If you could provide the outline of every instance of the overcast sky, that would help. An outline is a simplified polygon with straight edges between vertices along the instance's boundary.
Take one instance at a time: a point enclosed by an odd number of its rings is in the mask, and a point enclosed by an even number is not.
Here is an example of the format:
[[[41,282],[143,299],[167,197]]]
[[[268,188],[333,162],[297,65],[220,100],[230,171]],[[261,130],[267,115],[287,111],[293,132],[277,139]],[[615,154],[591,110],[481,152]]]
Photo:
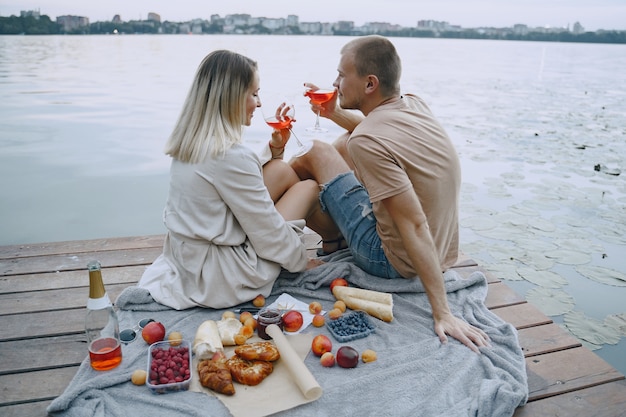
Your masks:
[[[88,17],[91,22],[111,20],[118,13],[124,21],[145,19],[150,11],[160,14],[161,19],[178,22],[199,18],[208,19],[213,13],[223,17],[228,14],[245,13],[255,17],[281,18],[291,14],[298,15],[301,22],[313,21],[334,22],[341,20],[353,21],[358,26],[368,22],[390,22],[413,28],[419,20],[433,20],[444,21],[467,28],[483,26],[506,27],[519,23],[531,26],[570,27],[576,22],[580,22],[586,30],[610,29],[626,30],[626,0],[349,0],[223,0],[219,1],[195,0],[107,0],[103,1],[85,0],[0,0],[0,16],[19,15],[21,10],[37,10],[53,19],[61,15],[75,15]]]

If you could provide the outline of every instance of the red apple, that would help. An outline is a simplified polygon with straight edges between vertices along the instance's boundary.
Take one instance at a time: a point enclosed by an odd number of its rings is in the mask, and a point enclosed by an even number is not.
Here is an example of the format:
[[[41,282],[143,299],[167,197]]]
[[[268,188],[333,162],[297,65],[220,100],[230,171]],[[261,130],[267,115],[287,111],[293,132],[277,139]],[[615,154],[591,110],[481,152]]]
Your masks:
[[[333,288],[338,285],[341,286],[349,286],[348,282],[343,278],[340,277],[335,279],[331,282],[330,287],[331,293],[333,289]]]
[[[146,343],[151,344],[164,340],[165,336],[165,328],[163,324],[159,322],[154,321],[149,323],[143,328],[142,332],[142,336]]]
[[[318,335],[313,338],[311,347],[312,351],[316,356],[321,357],[324,353],[332,351],[332,342],[327,336],[323,335]]]
[[[359,353],[353,348],[349,346],[343,346],[338,349],[336,356],[337,363],[340,367],[347,368],[353,368],[357,366],[359,358]]]
[[[303,316],[299,311],[291,310],[282,315],[284,330],[287,332],[296,332],[302,327],[303,323]]]

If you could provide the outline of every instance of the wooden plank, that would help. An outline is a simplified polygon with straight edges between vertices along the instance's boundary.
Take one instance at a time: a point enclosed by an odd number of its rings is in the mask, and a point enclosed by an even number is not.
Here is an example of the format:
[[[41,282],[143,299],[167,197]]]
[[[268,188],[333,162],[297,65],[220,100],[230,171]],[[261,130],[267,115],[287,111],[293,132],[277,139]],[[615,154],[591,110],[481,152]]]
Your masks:
[[[96,259],[100,261],[103,268],[139,265],[147,265],[152,263],[162,252],[162,247],[155,247],[153,248],[147,248],[116,250],[99,252],[83,252],[72,254],[68,254],[50,255],[0,260],[0,276],[19,275],[26,274],[56,272],[76,270],[85,270],[87,265],[91,260]]]
[[[579,390],[549,398],[531,402],[523,407],[519,407],[514,414],[514,417],[534,417],[551,416],[574,417],[622,417],[626,416],[626,382],[622,380]]]
[[[519,295],[504,283],[499,282],[489,284],[488,293],[484,304],[490,309],[517,304],[525,303],[524,298]]]
[[[88,287],[89,283],[86,265],[82,270],[46,273],[20,275],[4,277],[0,279],[0,294],[59,289],[79,287]],[[104,283],[106,288],[110,285],[136,283],[141,277],[147,265],[132,266],[107,268],[103,268],[102,274]]]
[[[1,407],[2,417],[24,417],[43,416],[47,416],[46,410],[52,401],[53,400],[46,400],[40,401],[27,403]]]
[[[75,334],[84,332],[85,308],[65,310],[21,314],[15,315],[0,316],[0,341],[8,341],[24,339],[30,339],[42,337],[49,337]]]
[[[518,331],[519,338],[519,342],[525,357],[529,357],[582,346],[578,340],[566,332],[560,327],[553,323],[522,329]]]
[[[533,401],[614,381],[624,379],[623,375],[613,368],[606,362],[587,348],[580,347],[541,355],[533,356],[526,359],[529,390],[529,401]]]
[[[157,247],[162,248],[165,234],[156,235],[125,237],[121,237],[87,240],[67,241],[21,245],[0,246],[0,259],[12,259],[26,257],[65,254],[72,253],[82,253],[86,252],[148,248],[152,248]]]
[[[32,313],[37,312],[81,308],[85,308],[87,299],[89,295],[89,289],[87,285],[82,287],[68,288],[53,290],[48,290],[42,291],[0,294],[0,316],[11,314]],[[110,298],[114,303],[120,293],[132,283],[124,283],[122,284],[107,284],[106,290]]]
[[[50,400],[62,394],[78,370],[78,366],[69,367],[7,375],[0,375],[0,392],[2,392],[0,399],[0,407],[8,405],[39,401]]]
[[[486,277],[487,283],[496,283],[501,281],[494,276],[494,275],[486,271],[481,267],[477,265],[469,265],[465,266],[455,266],[453,269],[462,277],[467,279],[471,274],[478,271],[483,273]]]
[[[30,340],[20,340],[5,342],[0,342],[0,375],[30,371],[50,369],[72,365],[79,365],[85,358],[87,354],[87,348],[86,337],[84,333],[79,334]],[[28,361],[23,359],[28,357]]]
[[[530,303],[524,302],[526,303],[517,304],[505,307],[492,308],[492,311],[506,322],[510,323],[518,330],[530,327],[552,323],[553,321]]]

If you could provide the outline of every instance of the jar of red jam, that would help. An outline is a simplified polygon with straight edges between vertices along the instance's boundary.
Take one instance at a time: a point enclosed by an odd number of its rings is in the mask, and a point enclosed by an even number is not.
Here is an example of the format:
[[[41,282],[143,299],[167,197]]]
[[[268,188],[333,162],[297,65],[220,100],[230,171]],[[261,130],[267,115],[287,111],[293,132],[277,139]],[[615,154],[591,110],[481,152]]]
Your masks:
[[[266,332],[266,328],[271,324],[275,324],[283,331],[283,326],[282,315],[280,311],[276,309],[263,309],[258,313],[257,326],[257,332],[259,337],[263,339],[268,340],[272,338]]]

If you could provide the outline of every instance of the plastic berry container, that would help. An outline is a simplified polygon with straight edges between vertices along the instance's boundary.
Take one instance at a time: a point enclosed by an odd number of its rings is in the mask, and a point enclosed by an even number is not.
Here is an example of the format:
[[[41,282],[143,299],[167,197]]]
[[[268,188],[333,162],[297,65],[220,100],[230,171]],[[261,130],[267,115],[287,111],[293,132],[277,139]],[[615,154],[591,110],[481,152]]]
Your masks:
[[[369,320],[367,313],[359,310],[343,315],[335,320],[326,321],[326,325],[331,334],[338,342],[343,343],[366,337],[375,331],[375,327]]]
[[[174,347],[169,341],[163,341],[154,343],[148,348],[147,371],[147,375],[146,384],[153,394],[163,394],[172,392],[188,390],[191,382],[192,374],[192,352],[190,343],[184,340]]]

